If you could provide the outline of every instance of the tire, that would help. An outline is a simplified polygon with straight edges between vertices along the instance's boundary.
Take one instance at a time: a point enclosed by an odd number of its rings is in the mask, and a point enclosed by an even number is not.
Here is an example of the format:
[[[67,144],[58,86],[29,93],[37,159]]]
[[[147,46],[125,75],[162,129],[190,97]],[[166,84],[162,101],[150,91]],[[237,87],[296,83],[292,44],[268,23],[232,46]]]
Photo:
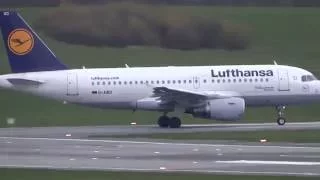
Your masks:
[[[279,117],[277,120],[278,125],[282,126],[285,125],[286,121],[286,119],[282,117]]]
[[[169,126],[169,124],[170,118],[166,116],[160,116],[158,120],[158,123],[159,127],[164,128],[168,128]]]
[[[171,128],[180,128],[181,126],[181,120],[179,118],[175,117],[174,117],[170,119],[169,126]]]

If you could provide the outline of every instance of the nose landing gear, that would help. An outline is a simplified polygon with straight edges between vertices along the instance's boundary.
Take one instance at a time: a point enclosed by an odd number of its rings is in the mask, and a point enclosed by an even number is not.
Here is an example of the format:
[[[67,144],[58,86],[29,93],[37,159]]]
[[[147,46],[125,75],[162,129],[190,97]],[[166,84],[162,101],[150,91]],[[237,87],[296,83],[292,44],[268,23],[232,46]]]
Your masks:
[[[285,125],[286,121],[287,120],[283,117],[284,115],[285,106],[277,106],[276,109],[278,113],[278,116],[277,121],[278,125],[282,126]]]

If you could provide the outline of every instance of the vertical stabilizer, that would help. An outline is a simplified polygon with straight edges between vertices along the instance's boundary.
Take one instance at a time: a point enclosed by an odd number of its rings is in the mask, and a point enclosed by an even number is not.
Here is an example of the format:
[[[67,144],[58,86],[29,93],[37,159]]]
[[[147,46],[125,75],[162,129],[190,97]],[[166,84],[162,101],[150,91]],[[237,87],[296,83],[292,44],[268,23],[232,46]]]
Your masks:
[[[8,12],[0,11],[0,26],[2,33],[3,38],[12,72],[16,73],[31,72],[46,71],[63,70],[68,68],[59,61],[55,55],[40,38],[25,21],[17,12]]]

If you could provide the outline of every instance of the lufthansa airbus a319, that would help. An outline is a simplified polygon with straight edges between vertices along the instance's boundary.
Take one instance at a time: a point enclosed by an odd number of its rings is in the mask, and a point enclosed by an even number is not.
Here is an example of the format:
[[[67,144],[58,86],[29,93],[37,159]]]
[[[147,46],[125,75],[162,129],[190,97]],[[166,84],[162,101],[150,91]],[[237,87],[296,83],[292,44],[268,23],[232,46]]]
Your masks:
[[[0,26],[12,73],[0,76],[0,87],[13,90],[27,92],[32,94],[70,103],[102,108],[157,111],[164,113],[158,120],[159,127],[179,128],[181,124],[180,117],[168,117],[173,112],[179,112],[191,114],[195,117],[213,120],[232,121],[241,119],[247,106],[275,106],[278,113],[277,124],[284,125],[286,121],[283,112],[287,105],[314,103],[320,101],[320,83],[314,75],[308,71],[297,67],[273,64],[269,65],[244,65],[212,66],[150,67],[101,68],[93,69],[70,69],[59,61],[55,55],[31,28],[17,12],[0,12]]]

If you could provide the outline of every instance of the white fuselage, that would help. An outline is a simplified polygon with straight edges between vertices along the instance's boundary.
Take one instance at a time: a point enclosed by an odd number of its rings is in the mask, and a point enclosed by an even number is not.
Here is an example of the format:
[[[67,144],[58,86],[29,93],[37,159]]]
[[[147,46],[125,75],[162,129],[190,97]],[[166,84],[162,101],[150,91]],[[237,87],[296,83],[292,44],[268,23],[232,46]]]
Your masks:
[[[108,108],[136,109],[135,102],[140,99],[147,98],[153,95],[153,87],[166,87],[210,93],[219,92],[229,93],[233,96],[238,96],[243,97],[247,106],[272,106],[310,103],[320,101],[320,82],[317,80],[310,80],[302,81],[302,76],[313,76],[310,72],[296,67],[277,65],[236,65],[232,66],[202,66],[168,67],[143,67],[121,68],[85,69],[78,69],[58,71],[35,72],[27,73],[0,75],[0,87],[22,91],[58,100],[79,104]],[[12,83],[7,80],[16,78],[40,82],[39,84],[30,84]]]

